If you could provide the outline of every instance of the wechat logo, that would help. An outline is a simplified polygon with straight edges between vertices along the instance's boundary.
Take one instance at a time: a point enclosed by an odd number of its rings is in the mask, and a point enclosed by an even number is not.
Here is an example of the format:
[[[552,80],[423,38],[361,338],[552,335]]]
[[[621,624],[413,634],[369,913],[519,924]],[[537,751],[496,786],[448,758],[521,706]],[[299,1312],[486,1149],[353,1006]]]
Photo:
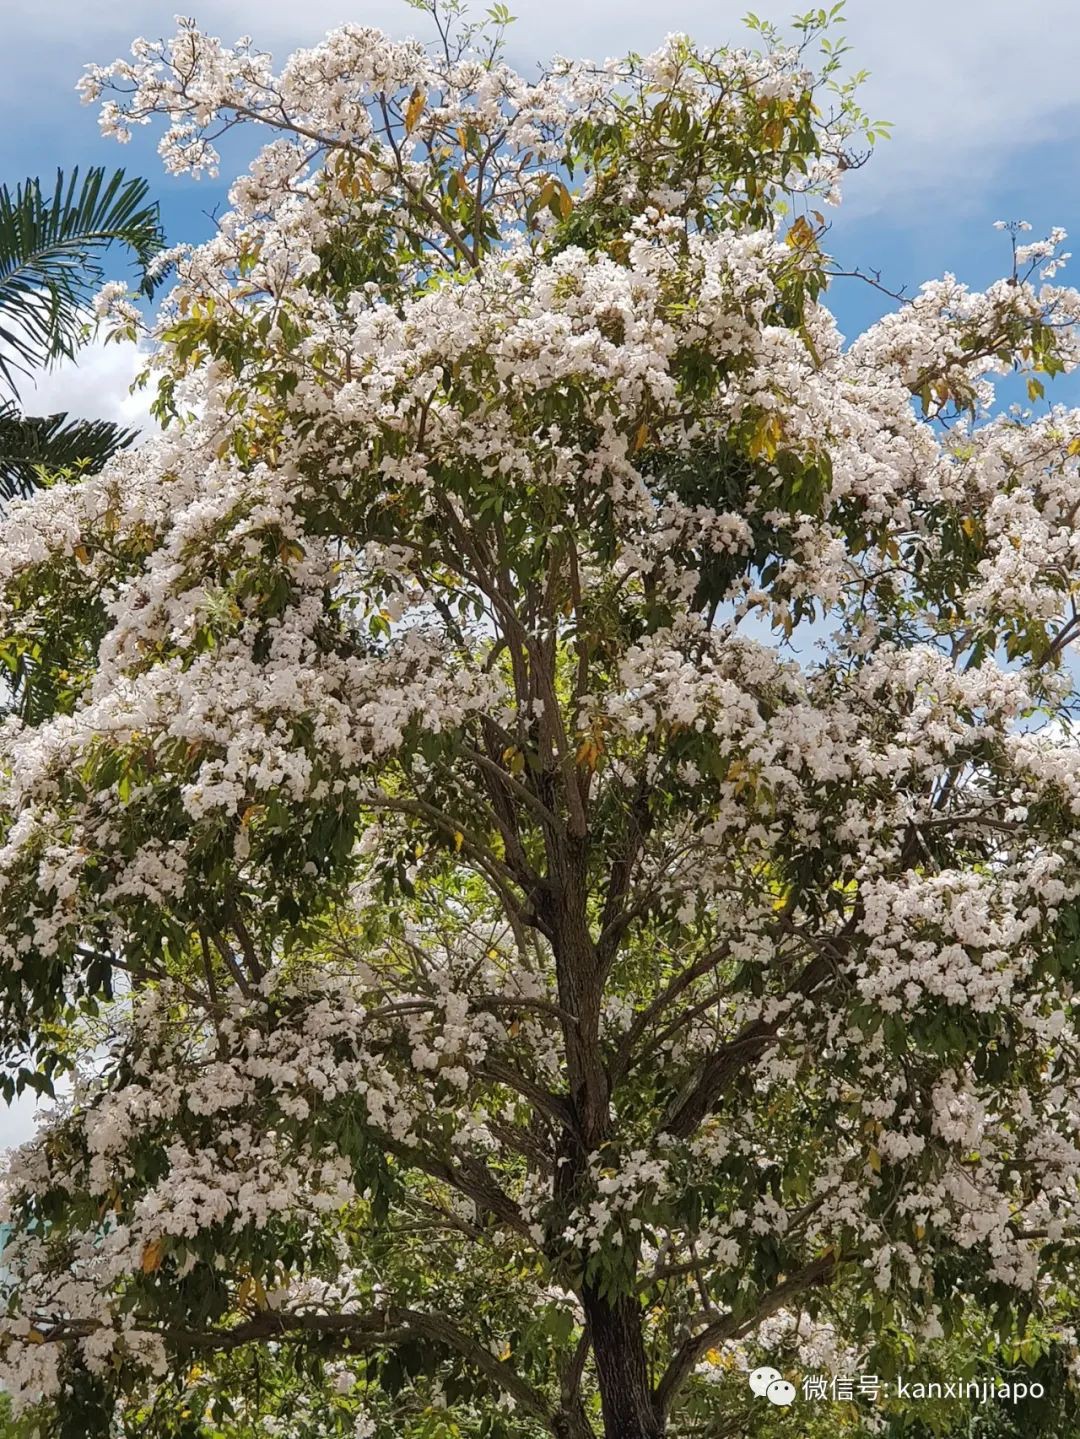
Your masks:
[[[749,1385],[756,1397],[764,1397],[777,1406],[786,1407],[792,1404],[796,1395],[795,1386],[783,1378],[776,1369],[769,1367],[760,1367],[749,1374]]]

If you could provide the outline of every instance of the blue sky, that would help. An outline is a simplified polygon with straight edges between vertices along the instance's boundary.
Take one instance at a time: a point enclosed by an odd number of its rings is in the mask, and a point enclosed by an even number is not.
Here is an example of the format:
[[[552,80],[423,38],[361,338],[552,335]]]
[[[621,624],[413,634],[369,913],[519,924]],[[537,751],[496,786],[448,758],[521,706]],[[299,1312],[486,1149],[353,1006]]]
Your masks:
[[[849,176],[843,205],[834,214],[828,246],[845,268],[874,268],[890,288],[914,289],[948,269],[976,288],[1008,270],[1008,238],[991,227],[996,219],[1027,219],[1036,239],[1057,224],[1071,231],[1078,259],[1062,280],[1080,285],[1080,5],[1077,0],[1044,0],[1031,24],[1012,0],[847,0],[851,67],[872,72],[861,99],[872,116],[894,122],[894,139],[880,145],[867,167]],[[127,147],[99,137],[94,108],[81,105],[73,87],[84,65],[126,55],[133,37],[171,34],[174,6],[154,0],[4,0],[4,59],[0,63],[0,179],[12,183],[28,174],[52,175],[57,165],[120,165],[150,178],[171,242],[203,240],[213,228],[207,212],[224,205],[229,173],[216,183],[166,176],[156,155],[157,132],[139,131]],[[648,52],[671,30],[684,30],[705,45],[741,41],[744,0],[509,0],[518,20],[509,34],[509,59],[525,72],[556,52],[599,59],[631,49]],[[398,35],[425,35],[424,18],[397,0],[189,0],[197,22],[229,43],[244,33],[281,60],[295,47],[316,44],[328,28],[346,22],[380,25]],[[126,394],[139,361],[128,350],[92,346],[75,369],[61,367],[24,396],[27,408],[106,416],[137,424],[145,414],[145,397]],[[858,281],[841,281],[829,300],[850,339],[891,305],[889,301]],[[26,1136],[31,1126],[29,1104],[0,1112],[0,1148]],[[1048,398],[1080,403],[1080,382],[1074,379],[1048,386]],[[790,8],[756,0],[756,12],[782,23]]]

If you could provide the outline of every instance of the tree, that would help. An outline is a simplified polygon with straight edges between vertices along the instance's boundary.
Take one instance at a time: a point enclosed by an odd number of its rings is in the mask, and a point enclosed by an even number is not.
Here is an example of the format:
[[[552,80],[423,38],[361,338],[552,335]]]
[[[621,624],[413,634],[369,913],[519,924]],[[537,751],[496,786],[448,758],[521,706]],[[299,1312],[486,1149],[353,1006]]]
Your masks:
[[[0,185],[0,501],[29,492],[39,481],[41,466],[50,471],[76,464],[100,468],[117,450],[131,443],[134,433],[104,421],[68,421],[66,415],[27,417],[17,410],[17,377],[59,359],[72,357],[82,336],[85,309],[104,275],[97,257],[116,243],[130,248],[141,271],[141,291],[151,297],[157,280],[150,264],[164,246],[157,205],[145,203],[148,187],[143,179],[127,180],[119,169],[106,180],[103,168],[91,168],[80,186],[76,167],[67,181],[59,170],[53,196],[43,196],[39,180],[29,178],[14,189]]]
[[[828,15],[805,16],[794,49],[760,25],[760,51],[702,51],[677,36],[654,55],[600,68],[561,62],[528,83],[505,66],[490,30],[455,32],[432,49],[348,26],[275,72],[246,42],[229,51],[191,25],[84,81],[114,132],[165,113],[170,169],[212,169],[214,136],[243,121],[275,129],[210,243],[182,258],[153,361],[165,434],[94,475],[13,505],[0,533],[0,603],[8,657],[37,646],[27,685],[44,717],[0,730],[0,1018],[9,1093],[75,1067],[75,1097],[12,1164],[3,1382],[58,1434],[512,1436],[517,1439],[810,1432],[798,1405],[764,1414],[721,1377],[782,1316],[827,1329],[886,1366],[911,1343],[968,1343],[973,1312],[1027,1365],[1047,1342],[1067,1361],[1075,1284],[1080,753],[1069,737],[1080,540],[1076,526],[1080,413],[998,411],[993,377],[1022,372],[1035,403],[1046,377],[1076,367],[1080,295],[1052,283],[1062,237],[1015,245],[1013,273],[983,293],[936,281],[845,349],[822,299],[833,274],[818,210],[868,131],[831,41],[817,75],[806,67]]]

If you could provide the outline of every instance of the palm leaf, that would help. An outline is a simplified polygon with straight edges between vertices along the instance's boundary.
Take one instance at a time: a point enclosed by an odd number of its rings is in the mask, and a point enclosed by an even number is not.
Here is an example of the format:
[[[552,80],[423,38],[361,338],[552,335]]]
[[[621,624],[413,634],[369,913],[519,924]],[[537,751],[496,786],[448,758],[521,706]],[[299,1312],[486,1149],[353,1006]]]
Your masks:
[[[103,420],[71,420],[63,413],[46,416],[25,416],[9,402],[0,404],[0,502],[27,495],[42,484],[38,466],[50,472],[69,467],[88,472],[99,470],[113,454],[131,444],[137,433]]]
[[[148,264],[163,247],[164,239],[156,203],[145,203],[149,187],[144,179],[126,180],[124,170],[116,170],[108,180],[102,167],[89,170],[80,186],[77,167],[66,182],[60,170],[52,197],[43,196],[39,180],[28,178],[13,190],[0,185],[0,381],[16,394],[15,371],[26,373],[53,360],[70,357],[81,337],[82,313],[105,277],[99,257],[115,243],[129,248],[140,275],[140,291],[149,298],[161,277],[150,278]]]

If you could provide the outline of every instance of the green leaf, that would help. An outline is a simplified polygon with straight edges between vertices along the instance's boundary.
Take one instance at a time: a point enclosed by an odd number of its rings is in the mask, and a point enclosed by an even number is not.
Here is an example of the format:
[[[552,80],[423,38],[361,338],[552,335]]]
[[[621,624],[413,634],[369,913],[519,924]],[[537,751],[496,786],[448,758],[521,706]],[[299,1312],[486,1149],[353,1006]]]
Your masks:
[[[105,278],[99,257],[116,243],[131,250],[139,270],[141,292],[149,298],[161,277],[152,280],[147,267],[165,244],[156,203],[145,203],[149,185],[142,179],[127,180],[122,169],[107,179],[103,167],[89,169],[80,186],[76,167],[67,181],[58,169],[54,194],[44,196],[38,179],[28,178],[12,190],[0,185],[0,382],[17,395],[15,376],[61,358],[70,358],[83,338],[83,316],[93,294]]]
[[[111,456],[131,444],[138,433],[101,420],[71,420],[63,413],[46,416],[28,416],[20,414],[11,402],[0,403],[0,501],[27,494],[42,484],[42,473],[72,468],[87,472],[99,471]]]

